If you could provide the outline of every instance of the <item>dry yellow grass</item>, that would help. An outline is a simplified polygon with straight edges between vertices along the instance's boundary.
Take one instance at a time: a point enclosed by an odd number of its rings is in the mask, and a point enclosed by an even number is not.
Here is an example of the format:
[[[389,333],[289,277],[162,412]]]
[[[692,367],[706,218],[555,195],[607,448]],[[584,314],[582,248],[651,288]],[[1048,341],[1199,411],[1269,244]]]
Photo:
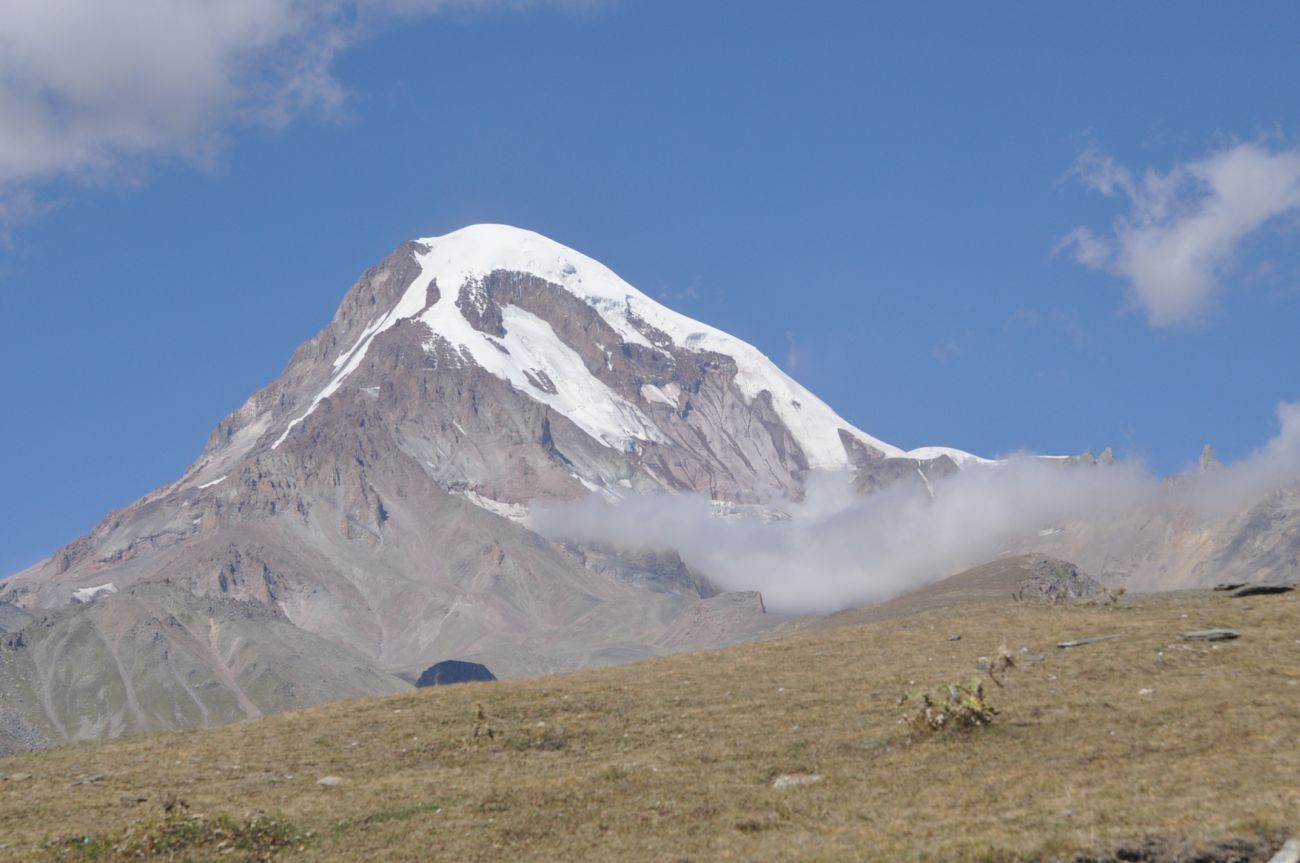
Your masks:
[[[226,840],[257,811],[272,815],[279,859],[398,860],[1017,860],[1100,847],[1111,839],[1156,836],[1201,840],[1293,830],[1300,826],[1300,607],[1295,594],[1234,600],[1206,593],[1133,598],[1118,608],[989,601],[858,626],[823,629],[732,649],[548,678],[458,686],[333,705],[211,731],[155,735],[106,744],[69,747],[0,762],[0,859],[117,859],[112,846],[134,847],[174,800],[171,826],[204,815],[169,859],[242,859],[259,854],[242,847],[227,855],[207,835],[220,828]],[[992,727],[967,734],[910,739],[895,699],[909,689],[971,679],[977,659],[1004,646],[1046,656],[1043,662],[1020,661],[990,697],[1001,712]],[[1240,629],[1241,639],[1217,644],[1183,642],[1181,632],[1220,626]],[[1117,633],[1118,639],[1070,650],[1056,649],[1059,639]],[[775,790],[775,776],[818,773],[814,783]],[[340,778],[333,788],[317,784],[326,775]]]

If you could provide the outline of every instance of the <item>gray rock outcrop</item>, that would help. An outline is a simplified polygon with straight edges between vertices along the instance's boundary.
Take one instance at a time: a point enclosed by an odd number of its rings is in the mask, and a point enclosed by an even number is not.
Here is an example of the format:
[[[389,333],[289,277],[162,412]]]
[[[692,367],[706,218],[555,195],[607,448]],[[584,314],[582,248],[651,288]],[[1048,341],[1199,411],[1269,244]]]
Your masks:
[[[23,628],[34,620],[32,616],[21,609],[9,603],[0,602],[0,635],[17,631]]]
[[[1034,598],[1055,601],[1094,598],[1104,590],[1098,581],[1083,573],[1073,563],[1044,556],[1036,556],[1028,563],[1029,575],[1020,582],[1017,594],[1020,599]]]

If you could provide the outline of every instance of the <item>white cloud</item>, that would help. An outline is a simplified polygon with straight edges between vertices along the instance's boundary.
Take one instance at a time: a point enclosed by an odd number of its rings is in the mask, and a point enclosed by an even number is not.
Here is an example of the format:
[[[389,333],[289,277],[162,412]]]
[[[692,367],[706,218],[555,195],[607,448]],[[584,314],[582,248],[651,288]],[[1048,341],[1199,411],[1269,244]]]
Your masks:
[[[1150,322],[1157,327],[1185,325],[1199,321],[1217,298],[1225,271],[1232,265],[1242,242],[1275,218],[1300,210],[1300,150],[1271,150],[1255,143],[1243,143],[1176,166],[1164,174],[1149,169],[1139,178],[1107,156],[1094,150],[1083,153],[1072,172],[1091,188],[1109,197],[1121,196],[1129,202],[1129,211],[1115,219],[1110,232],[1103,237],[1087,227],[1074,228],[1056,248],[1070,250],[1084,266],[1116,274],[1128,282],[1133,300],[1147,312]]]
[[[150,158],[175,157],[203,162],[218,149],[227,130],[238,124],[280,126],[303,114],[335,111],[343,101],[343,89],[330,70],[337,54],[368,32],[403,18],[454,9],[518,8],[538,4],[517,0],[58,0],[0,0],[0,217],[9,223],[33,212],[31,189],[57,180],[95,181],[136,171]]]
[[[1225,518],[1242,515],[1269,494],[1300,480],[1300,405],[1278,406],[1279,432],[1266,446],[1239,462],[1170,482],[1149,475],[1138,462],[1122,462],[1109,467],[1069,467],[1054,461],[1014,457],[995,467],[972,466],[946,478],[932,478],[929,486],[903,482],[863,497],[852,494],[846,474],[811,475],[806,498],[801,503],[773,502],[791,518],[773,521],[756,512],[723,521],[711,516],[711,503],[701,495],[634,496],[611,505],[597,495],[572,503],[535,507],[529,525],[547,537],[608,544],[621,548],[673,548],[692,567],[726,590],[760,590],[769,608],[780,613],[821,613],[883,600],[1000,556],[1004,550],[1033,543],[1040,530],[1069,525],[1088,540],[1077,562],[1100,573],[1112,555],[1154,555],[1169,539],[1164,527],[1177,524],[1189,537]],[[1161,586],[1131,580],[1134,588]]]
[[[806,499],[798,505],[777,504],[792,517],[772,522],[754,513],[723,521],[710,517],[710,502],[698,495],[632,497],[613,505],[594,495],[579,503],[535,508],[529,525],[548,537],[607,544],[620,548],[673,548],[691,566],[724,590],[760,590],[768,607],[777,613],[822,613],[883,600],[996,557],[1008,542],[1066,520],[1091,519],[1110,512],[1117,503],[1135,507],[1157,488],[1132,464],[1106,470],[1063,471],[1055,464],[1018,458],[999,468],[972,467],[949,479],[932,479],[933,500],[924,485],[901,483],[863,497],[850,493],[848,474],[810,475]]]

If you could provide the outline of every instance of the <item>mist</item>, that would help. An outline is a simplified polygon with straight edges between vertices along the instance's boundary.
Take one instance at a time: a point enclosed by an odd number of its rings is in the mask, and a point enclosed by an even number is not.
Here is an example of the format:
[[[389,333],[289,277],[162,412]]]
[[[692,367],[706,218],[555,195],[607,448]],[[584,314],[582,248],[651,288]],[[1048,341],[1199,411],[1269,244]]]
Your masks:
[[[1284,404],[1277,408],[1281,431],[1263,447],[1238,463],[1213,466],[1166,479],[1152,476],[1138,460],[1125,460],[1112,465],[1071,464],[1018,453],[992,466],[973,466],[929,484],[898,484],[862,497],[853,491],[851,472],[810,474],[803,502],[773,501],[766,507],[741,507],[719,518],[714,504],[704,495],[663,494],[631,497],[612,503],[596,494],[577,502],[535,508],[529,526],[551,539],[611,545],[621,549],[675,549],[687,563],[723,590],[759,590],[771,611],[790,614],[824,613],[884,600],[1012,551],[1029,550],[1067,525],[1080,526],[1089,543],[1139,550],[1161,532],[1149,528],[1154,523],[1192,528],[1237,515],[1271,493],[1300,480],[1300,405]],[[774,510],[789,515],[773,521]]]

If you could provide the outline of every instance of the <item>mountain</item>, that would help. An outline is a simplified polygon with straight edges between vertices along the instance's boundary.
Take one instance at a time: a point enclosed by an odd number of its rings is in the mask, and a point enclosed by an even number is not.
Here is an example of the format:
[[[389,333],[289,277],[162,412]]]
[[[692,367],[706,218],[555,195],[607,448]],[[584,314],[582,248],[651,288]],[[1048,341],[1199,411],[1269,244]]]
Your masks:
[[[739,507],[801,496],[810,469],[857,469],[863,479],[950,471],[975,457],[942,447],[906,453],[850,425],[746,342],[664,308],[596,261],[534,233],[498,225],[481,225],[402,245],[354,284],[327,328],[295,351],[282,375],[217,425],[200,456],[179,479],[106,518],[88,534],[0,586],[0,602],[42,621],[0,650],[0,674],[30,695],[14,722],[56,741],[211,723],[349,694],[389,691],[395,672],[409,677],[446,658],[479,661],[503,676],[551,672],[738,642],[776,627],[757,593],[721,593],[671,552],[636,553],[550,542],[527,528],[529,506],[599,493],[611,499],[646,491],[698,492]],[[257,681],[294,681],[304,654],[328,683],[287,697],[250,697],[247,668],[258,665]],[[48,698],[70,685],[72,668],[90,697]],[[182,655],[185,663],[165,674],[149,668]]]

